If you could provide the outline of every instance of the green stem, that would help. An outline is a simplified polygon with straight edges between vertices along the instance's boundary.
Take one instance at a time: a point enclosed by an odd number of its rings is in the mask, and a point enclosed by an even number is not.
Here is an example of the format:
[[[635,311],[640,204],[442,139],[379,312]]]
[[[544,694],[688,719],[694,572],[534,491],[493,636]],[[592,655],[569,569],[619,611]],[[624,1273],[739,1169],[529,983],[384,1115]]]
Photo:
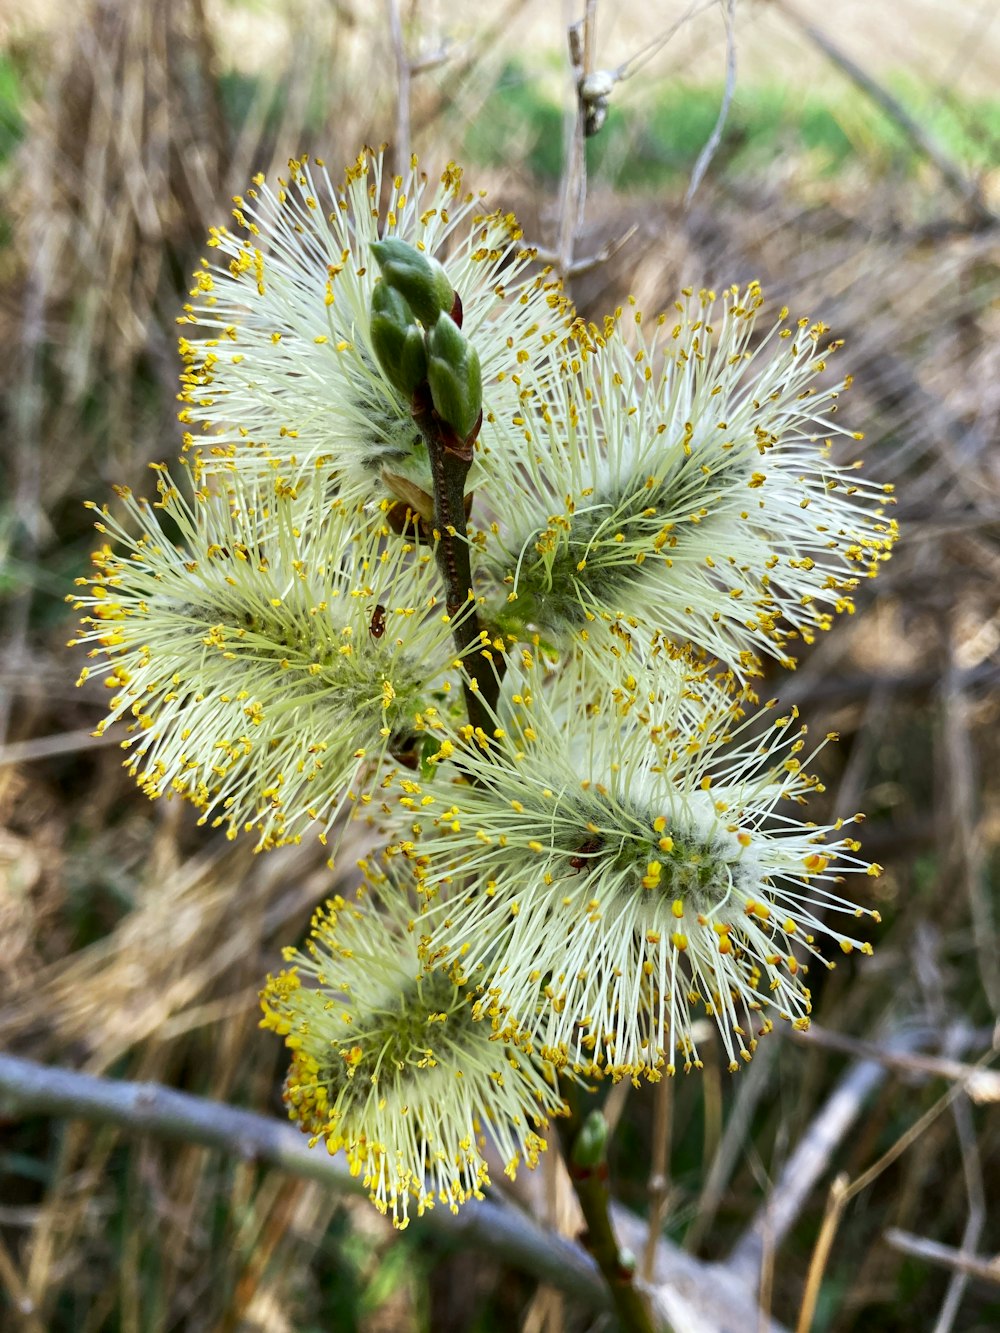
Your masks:
[[[656,1333],[656,1327],[647,1301],[634,1282],[634,1261],[622,1254],[611,1224],[607,1161],[595,1166],[582,1166],[574,1163],[574,1151],[585,1117],[580,1104],[578,1090],[572,1087],[563,1087],[571,1114],[557,1122],[566,1165],[586,1223],[586,1232],[581,1241],[599,1266],[609,1289],[622,1333]]]
[[[453,625],[453,636],[463,663],[463,690],[470,724],[491,736],[495,725],[492,714],[497,702],[502,672],[484,655],[482,679],[469,673],[470,661],[483,647],[483,629],[477,613],[471,571],[470,550],[466,535],[465,482],[473,460],[472,444],[458,439],[450,427],[436,415],[427,396],[417,391],[414,418],[427,445],[433,481],[437,563],[446,589],[446,606]]]

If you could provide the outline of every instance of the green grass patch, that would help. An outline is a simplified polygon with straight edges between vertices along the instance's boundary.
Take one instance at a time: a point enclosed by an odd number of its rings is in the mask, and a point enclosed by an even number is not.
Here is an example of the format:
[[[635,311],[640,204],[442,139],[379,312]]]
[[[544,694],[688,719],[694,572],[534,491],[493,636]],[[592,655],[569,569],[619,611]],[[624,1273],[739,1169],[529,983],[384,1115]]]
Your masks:
[[[24,129],[24,120],[22,110],[22,93],[20,79],[14,64],[8,55],[0,55],[0,163],[5,162],[22,140]]]
[[[879,168],[914,169],[919,159],[895,121],[852,87],[827,95],[797,93],[783,86],[737,87],[716,158],[715,170],[743,173],[760,168],[778,155],[809,156],[818,175],[832,175],[861,160]],[[616,190],[651,189],[686,178],[716,123],[722,95],[721,87],[673,85],[640,102],[612,104],[604,130],[587,144],[588,169]],[[510,63],[464,138],[464,155],[470,162],[495,166],[511,160],[523,161],[535,179],[549,184],[560,175],[563,155],[563,112],[529,70]],[[950,94],[946,98],[911,81],[900,80],[893,89],[912,116],[957,160],[973,170],[995,164],[1000,143],[1000,99],[972,101]]]

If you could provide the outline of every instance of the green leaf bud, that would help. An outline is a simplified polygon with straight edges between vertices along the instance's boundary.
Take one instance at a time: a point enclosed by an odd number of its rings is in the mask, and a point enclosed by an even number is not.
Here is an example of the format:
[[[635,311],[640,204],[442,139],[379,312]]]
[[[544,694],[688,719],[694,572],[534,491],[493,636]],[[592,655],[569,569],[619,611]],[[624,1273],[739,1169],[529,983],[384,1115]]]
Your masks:
[[[453,286],[442,265],[413,246],[397,238],[388,238],[371,244],[371,249],[381,269],[385,282],[403,296],[416,316],[427,328],[431,327],[442,313],[450,312],[454,302]]]
[[[595,1109],[588,1113],[573,1142],[571,1150],[571,1161],[575,1167],[591,1170],[601,1166],[605,1160],[608,1132],[607,1122],[601,1110]]]
[[[418,385],[427,379],[427,358],[423,331],[416,321],[412,310],[405,298],[396,290],[383,281],[378,281],[373,292],[371,310],[371,334],[372,346],[379,364],[395,388],[408,398],[412,396]]]
[[[634,1277],[637,1266],[637,1258],[634,1252],[625,1247],[619,1250],[618,1261],[618,1275],[620,1280],[630,1281]]]
[[[440,417],[451,426],[461,439],[467,440],[477,425],[482,405],[482,387],[480,361],[475,348],[449,316],[442,313],[431,331],[428,341],[429,358],[427,373],[434,407]]]

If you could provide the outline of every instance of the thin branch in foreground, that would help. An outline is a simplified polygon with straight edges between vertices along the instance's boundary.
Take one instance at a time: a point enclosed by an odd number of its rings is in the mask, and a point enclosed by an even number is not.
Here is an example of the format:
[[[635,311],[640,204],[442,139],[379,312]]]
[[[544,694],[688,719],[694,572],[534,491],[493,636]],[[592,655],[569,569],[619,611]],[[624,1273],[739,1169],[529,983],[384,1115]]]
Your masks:
[[[250,1162],[259,1162],[317,1182],[339,1193],[364,1194],[360,1180],[352,1175],[343,1159],[310,1149],[307,1138],[291,1124],[154,1084],[109,1080],[0,1054],[0,1117],[20,1117],[35,1113],[96,1122],[219,1150]],[[488,1200],[471,1203],[454,1215],[445,1208],[430,1209],[420,1224],[509,1264],[574,1295],[593,1310],[610,1309],[610,1296],[594,1262],[578,1245],[547,1231],[511,1205]]]
[[[585,1244],[601,1269],[614,1303],[614,1308],[624,1333],[655,1333],[656,1325],[645,1285],[635,1281],[635,1260],[620,1245],[611,1216],[607,1161],[608,1124],[599,1110],[584,1114],[577,1089],[563,1085],[561,1089],[572,1114],[557,1125],[563,1156],[585,1223]]]
[[[200,1145],[277,1168],[339,1192],[362,1193],[362,1187],[341,1158],[310,1149],[306,1137],[289,1123],[153,1084],[110,1080],[0,1054],[0,1119],[38,1114],[119,1126],[123,1130]],[[427,1211],[419,1225],[518,1269],[568,1294],[594,1314],[611,1310],[610,1294],[595,1262],[578,1244],[547,1230],[513,1204],[490,1199],[468,1203],[456,1215],[441,1207]],[[662,1238],[656,1253],[655,1286],[647,1289],[660,1321],[692,1333],[723,1333],[734,1328],[753,1328],[756,1333],[786,1333],[780,1325],[760,1313],[749,1285],[728,1265],[700,1261]],[[624,1244],[638,1253],[646,1239],[647,1222],[615,1203],[611,1207],[612,1225]]]

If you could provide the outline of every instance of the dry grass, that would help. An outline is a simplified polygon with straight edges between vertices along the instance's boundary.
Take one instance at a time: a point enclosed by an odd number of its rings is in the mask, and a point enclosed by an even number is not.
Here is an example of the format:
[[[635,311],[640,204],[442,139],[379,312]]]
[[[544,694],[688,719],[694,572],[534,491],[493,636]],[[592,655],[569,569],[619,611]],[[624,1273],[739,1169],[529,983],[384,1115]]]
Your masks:
[[[55,10],[48,35],[8,18],[7,39],[27,73],[29,131],[19,156],[5,167],[9,240],[0,251],[6,414],[4,440],[7,630],[0,673],[0,881],[0,1044],[16,1052],[120,1077],[150,1079],[261,1110],[276,1110],[282,1053],[256,1026],[256,988],[332,883],[318,846],[257,857],[197,830],[184,807],[148,804],[124,779],[115,749],[80,739],[102,713],[97,691],[75,689],[63,597],[91,543],[81,503],[176,451],[174,317],[206,231],[252,172],[313,146],[334,162],[392,134],[395,78],[388,40],[366,6],[349,2],[246,6],[97,0]],[[848,410],[866,428],[867,469],[898,484],[904,543],[854,618],[843,621],[775,691],[796,699],[817,731],[837,729],[843,743],[825,754],[832,805],[869,811],[866,850],[888,868],[876,891],[885,922],[874,959],[840,966],[817,993],[818,1023],[865,1038],[909,1020],[932,1027],[939,1055],[978,1059],[990,1040],[959,1042],[958,1028],[988,1030],[1000,1014],[996,844],[1000,828],[1000,482],[995,444],[1000,398],[1000,260],[997,227],[972,224],[929,166],[905,175],[861,154],[837,175],[821,176],[809,156],[780,155],[751,178],[713,168],[688,214],[682,211],[683,184],[652,197],[617,196],[593,180],[581,255],[639,225],[628,247],[574,283],[580,306],[598,314],[632,291],[647,310],[668,304],[679,286],[761,279],[770,298],[831,323],[857,381]],[[474,1283],[460,1262],[428,1251],[419,1237],[394,1238],[369,1211],[301,1182],[196,1148],[170,1146],[76,1124],[0,1121],[0,1323],[32,1333],[53,1330],[501,1329],[516,1326],[532,1286],[481,1261]],[[974,1278],[949,1314],[948,1274],[883,1242],[887,1226],[959,1247],[980,1193],[988,1213],[968,1249],[986,1257],[1000,1248],[989,1163],[1000,1155],[998,1108],[959,1097],[847,1209],[831,1239],[813,1328],[827,1330],[992,1329],[1000,1322],[1000,1287]],[[722,1258],[752,1220],[760,1199],[856,1057],[774,1036],[757,1072],[731,1080],[718,1062],[673,1087],[669,1233]],[[765,1272],[764,1293],[777,1317],[794,1327],[833,1166],[855,1179],[908,1132],[947,1086],[923,1071],[884,1078]],[[893,5],[864,4],[849,43],[877,74],[898,59],[917,74],[983,87],[995,6],[959,5],[946,32],[939,6],[922,3],[900,34]],[[521,4],[506,3],[484,31],[470,8],[457,25],[472,43],[415,85],[414,139],[428,161],[448,157],[509,56],[527,41]],[[615,1163],[625,1201],[642,1209],[653,1097],[633,1093]],[[514,162],[483,180],[521,214],[529,237],[551,242],[554,205]],[[789,27],[781,28],[782,67],[792,96],[827,67]],[[264,73],[236,126],[221,96],[219,74],[237,64]],[[623,57],[648,8],[624,5],[607,39]],[[761,5],[745,15],[748,63],[780,19]],[[676,78],[693,32],[648,67],[649,82]],[[586,1313],[550,1302],[538,1327],[586,1328]],[[440,32],[428,19],[423,49],[434,50]]]

